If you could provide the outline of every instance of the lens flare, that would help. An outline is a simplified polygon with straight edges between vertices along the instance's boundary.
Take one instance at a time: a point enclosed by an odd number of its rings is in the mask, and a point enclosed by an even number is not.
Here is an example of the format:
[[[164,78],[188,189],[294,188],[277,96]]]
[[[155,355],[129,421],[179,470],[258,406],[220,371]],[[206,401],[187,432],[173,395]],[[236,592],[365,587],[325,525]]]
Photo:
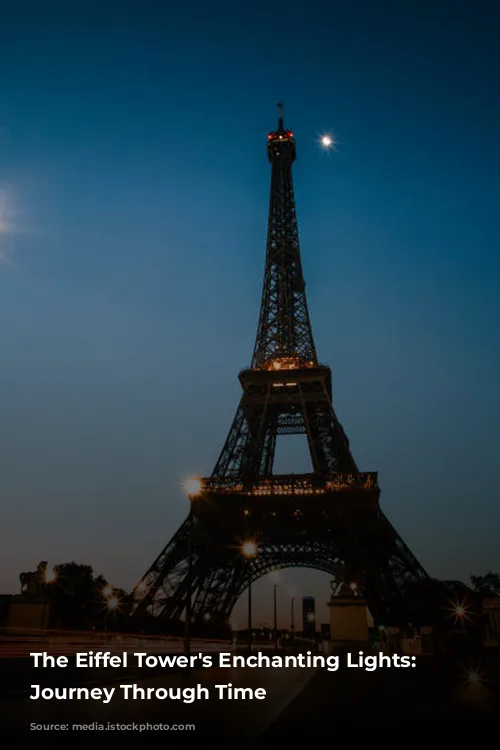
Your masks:
[[[319,136],[319,143],[322,149],[327,151],[330,150],[335,150],[337,145],[338,145],[338,141],[335,136],[331,133],[324,133]]]
[[[253,541],[248,541],[243,543],[242,548],[242,552],[245,557],[250,558],[257,556],[257,544]]]

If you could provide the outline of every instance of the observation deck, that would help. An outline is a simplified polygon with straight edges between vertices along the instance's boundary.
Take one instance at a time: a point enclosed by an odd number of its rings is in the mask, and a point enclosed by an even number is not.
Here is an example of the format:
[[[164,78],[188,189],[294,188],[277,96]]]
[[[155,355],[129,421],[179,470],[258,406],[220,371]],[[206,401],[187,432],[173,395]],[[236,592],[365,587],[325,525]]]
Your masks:
[[[201,480],[201,493],[205,491],[255,496],[298,495],[304,496],[338,492],[368,490],[378,491],[378,472],[365,472],[364,473],[348,474],[334,473],[325,478],[313,474],[281,475],[276,475],[266,478],[257,479],[250,484],[245,484],[239,477],[212,477]]]

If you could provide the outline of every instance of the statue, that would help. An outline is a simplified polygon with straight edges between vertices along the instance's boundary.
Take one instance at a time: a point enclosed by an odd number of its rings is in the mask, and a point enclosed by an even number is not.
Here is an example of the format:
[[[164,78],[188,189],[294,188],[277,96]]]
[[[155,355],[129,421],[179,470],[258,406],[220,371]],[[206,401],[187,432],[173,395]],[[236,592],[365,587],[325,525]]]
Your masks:
[[[32,596],[42,596],[45,588],[46,580],[47,561],[41,561],[38,565],[36,571],[27,572],[23,572],[20,574],[21,590],[21,595]]]
[[[362,589],[365,575],[354,574],[354,570],[343,566],[340,576],[335,569],[335,580],[331,582],[332,595],[328,603],[330,610],[330,640],[328,648],[332,650],[342,648],[365,647],[369,646],[369,635],[366,603],[363,596]]]
[[[364,574],[355,575],[348,571],[345,566],[335,565],[333,573],[335,577],[331,582],[332,593],[331,598],[340,597],[347,597],[349,598],[362,596],[362,590],[364,582]]]
[[[331,597],[332,599],[338,595],[345,581],[345,567],[340,564],[333,564],[332,569],[332,573],[334,577],[330,584],[332,592]]]
[[[19,577],[21,588],[20,594],[12,597],[9,608],[9,612],[7,621],[9,632],[25,635],[32,635],[36,630],[45,632],[49,625],[51,613],[51,601],[47,595],[49,588],[48,584],[50,580],[47,561],[41,561],[35,571],[22,572]]]

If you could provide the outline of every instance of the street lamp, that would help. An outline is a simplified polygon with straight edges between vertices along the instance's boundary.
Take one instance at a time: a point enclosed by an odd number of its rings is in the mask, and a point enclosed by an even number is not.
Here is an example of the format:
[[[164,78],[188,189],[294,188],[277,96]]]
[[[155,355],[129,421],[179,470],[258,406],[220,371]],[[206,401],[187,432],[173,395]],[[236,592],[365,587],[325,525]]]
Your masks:
[[[453,609],[452,611],[455,618],[454,624],[460,622],[463,630],[467,629],[466,628],[466,621],[470,620],[469,614],[470,608],[465,601],[454,603]]]
[[[278,584],[275,583],[273,586],[273,602],[274,624],[274,644],[276,649],[278,644],[277,625],[277,592]]]
[[[252,559],[256,557],[258,553],[258,548],[256,542],[252,540],[246,540],[241,547],[241,551],[244,557],[248,559]],[[248,612],[249,650],[252,651],[252,589],[251,578],[248,588]]]
[[[54,583],[57,579],[57,573],[56,569],[53,567],[49,570],[45,569],[44,580],[45,578],[45,583],[48,584]]]
[[[53,593],[54,589],[52,585],[57,581],[57,571],[55,567],[49,569],[45,568],[44,575],[44,582],[47,587],[45,593],[48,594],[48,602],[47,600],[47,596],[44,597],[43,614],[42,616],[43,628],[46,629],[48,624],[48,621],[50,617],[50,609],[49,612],[49,616],[47,616],[47,608],[49,603],[53,601]]]
[[[242,551],[243,555],[247,558],[252,558],[256,556],[257,552],[257,544],[253,541],[248,541],[243,543],[242,547]]]
[[[294,636],[295,623],[294,622],[294,607],[295,597],[291,595],[291,603],[290,601],[291,607],[291,628],[290,626],[291,634],[292,639]]]
[[[480,685],[482,682],[482,675],[475,669],[470,669],[466,674],[466,680],[468,684],[473,685]]]
[[[315,624],[315,613],[310,611],[307,615],[307,622],[310,624],[313,635],[311,636],[311,640],[315,640],[316,627]]]
[[[185,631],[184,650],[185,654],[189,659],[191,646],[191,631],[192,609],[192,566],[193,544],[193,534],[194,522],[193,503],[196,496],[201,492],[202,486],[201,480],[197,478],[190,478],[185,481],[183,485],[184,489],[188,495],[190,506],[188,518],[188,547],[186,585],[187,589],[186,600]]]

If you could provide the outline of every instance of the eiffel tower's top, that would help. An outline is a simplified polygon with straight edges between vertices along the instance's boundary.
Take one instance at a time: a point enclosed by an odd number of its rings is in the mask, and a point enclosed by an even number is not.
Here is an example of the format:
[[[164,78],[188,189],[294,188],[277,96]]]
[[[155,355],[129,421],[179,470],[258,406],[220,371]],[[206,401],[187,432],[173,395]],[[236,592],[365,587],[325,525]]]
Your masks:
[[[268,157],[270,162],[280,159],[280,160],[293,162],[296,158],[295,143],[293,132],[284,128],[283,110],[283,104],[279,102],[278,107],[279,116],[278,121],[278,127],[275,131],[271,131],[267,136],[268,146]]]
[[[278,128],[267,135],[267,150],[272,169],[265,272],[259,322],[252,364],[252,369],[293,369],[299,367],[313,367],[317,365],[317,357],[308,312],[300,254],[299,239],[292,176],[292,164],[296,157],[294,132],[284,129],[283,114],[283,105],[279,104]]]

